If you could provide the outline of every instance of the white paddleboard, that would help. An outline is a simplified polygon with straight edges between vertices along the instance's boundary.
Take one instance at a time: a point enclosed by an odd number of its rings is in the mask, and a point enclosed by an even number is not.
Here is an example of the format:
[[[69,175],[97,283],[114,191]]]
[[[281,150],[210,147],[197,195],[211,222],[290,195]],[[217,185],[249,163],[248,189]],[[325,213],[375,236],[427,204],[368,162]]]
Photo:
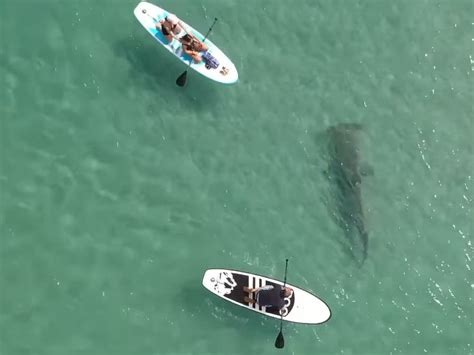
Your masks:
[[[280,312],[276,309],[269,307],[262,307],[256,304],[251,304],[245,301],[244,297],[249,295],[242,290],[244,286],[251,288],[261,287],[267,285],[283,285],[283,282],[259,275],[234,270],[222,269],[208,269],[204,274],[202,282],[203,286],[211,292],[228,301],[256,312],[261,313],[274,318],[280,319]],[[293,285],[286,284],[294,290],[292,295],[285,299],[285,305],[281,311],[284,320],[295,323],[316,324],[320,324],[329,320],[331,316],[331,312],[327,304],[316,296]]]
[[[169,42],[161,31],[156,29],[156,24],[171,13],[157,6],[147,2],[140,2],[137,6],[134,11],[135,16],[145,29],[162,45],[177,58],[187,65],[191,62],[191,57],[184,53],[180,42],[176,38]],[[209,53],[219,61],[219,67],[207,69],[204,62],[198,63],[192,63],[190,67],[207,77],[218,82],[228,84],[235,83],[238,79],[238,73],[233,63],[219,48],[208,39],[205,42],[209,49]],[[185,30],[190,30],[193,35],[200,40],[204,40],[204,36],[181,19],[180,20],[185,26]]]

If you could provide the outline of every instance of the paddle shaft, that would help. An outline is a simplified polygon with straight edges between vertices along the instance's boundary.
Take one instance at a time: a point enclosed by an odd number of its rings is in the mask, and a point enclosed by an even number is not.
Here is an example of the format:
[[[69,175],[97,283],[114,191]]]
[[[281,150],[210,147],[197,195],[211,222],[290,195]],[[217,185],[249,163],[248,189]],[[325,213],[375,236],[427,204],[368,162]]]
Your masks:
[[[201,42],[204,42],[207,38],[218,19],[216,18],[214,18],[214,20],[208,31],[204,37],[203,41]]]
[[[284,339],[282,331],[283,319],[283,312],[282,314],[280,310],[280,331],[275,342],[275,347],[279,348],[283,348],[284,346]],[[283,288],[287,287],[286,286],[287,272],[288,263],[288,259],[286,259],[285,270],[284,283]]]
[[[284,287],[286,286],[287,272],[288,263],[288,259],[286,259],[285,272],[284,280],[284,284],[283,288]]]

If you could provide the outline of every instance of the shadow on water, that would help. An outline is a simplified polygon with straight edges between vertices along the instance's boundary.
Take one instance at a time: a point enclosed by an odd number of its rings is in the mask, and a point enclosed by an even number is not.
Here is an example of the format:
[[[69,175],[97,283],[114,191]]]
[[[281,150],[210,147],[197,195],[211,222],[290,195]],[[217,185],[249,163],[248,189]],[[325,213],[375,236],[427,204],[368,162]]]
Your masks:
[[[207,329],[218,328],[234,329],[242,339],[242,343],[252,342],[254,340],[261,343],[268,340],[270,346],[279,332],[279,321],[247,310],[224,300],[208,291],[201,285],[184,286],[178,297],[180,297],[182,306],[191,314],[196,314],[199,318],[200,324]]]
[[[130,77],[133,78],[134,82],[148,90],[153,91],[167,100],[179,100],[184,98],[185,102],[190,104],[193,109],[206,110],[218,101],[219,97],[216,84],[192,69],[188,69],[187,82],[185,88],[176,86],[176,78],[187,68],[157,43],[154,43],[151,38],[147,41],[144,39],[136,39],[132,37],[127,37],[116,42],[113,47],[115,53],[119,56],[126,59],[130,64]]]

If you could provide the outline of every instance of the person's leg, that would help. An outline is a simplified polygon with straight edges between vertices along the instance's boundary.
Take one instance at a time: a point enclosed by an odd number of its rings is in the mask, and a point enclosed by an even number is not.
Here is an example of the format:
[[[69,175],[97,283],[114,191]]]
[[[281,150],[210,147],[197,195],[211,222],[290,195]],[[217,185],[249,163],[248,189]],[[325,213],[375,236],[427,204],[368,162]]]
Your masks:
[[[162,23],[156,23],[155,28],[156,26],[156,29],[162,33],[169,42],[170,42],[174,39],[172,35],[170,34],[167,35],[163,33],[163,28],[161,24]]]
[[[200,63],[202,60],[202,58],[200,54],[198,53],[196,53],[192,55],[193,59],[196,63]]]
[[[251,304],[255,304],[256,301],[252,299],[248,298],[250,297],[245,296],[244,299],[244,301]]]
[[[254,288],[249,288],[245,286],[243,288],[244,292],[251,293],[255,292],[257,290]]]

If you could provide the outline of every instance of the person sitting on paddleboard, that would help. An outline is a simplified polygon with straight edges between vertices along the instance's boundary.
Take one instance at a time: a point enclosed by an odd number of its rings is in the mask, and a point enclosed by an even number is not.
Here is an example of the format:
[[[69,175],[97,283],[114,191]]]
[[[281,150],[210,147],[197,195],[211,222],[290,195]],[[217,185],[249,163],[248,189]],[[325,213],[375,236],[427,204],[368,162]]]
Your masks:
[[[175,38],[180,38],[186,34],[186,32],[183,27],[177,16],[173,14],[170,14],[167,16],[158,23],[156,25],[157,30],[161,30],[161,31],[170,42]]]
[[[208,50],[208,46],[204,43],[191,34],[187,33],[179,40],[182,44],[183,51],[190,56],[191,56],[196,63],[201,63],[202,59],[200,52],[204,52]]]
[[[255,296],[253,300],[246,296],[244,298],[245,302],[252,304],[256,303],[260,306],[265,307],[273,307],[278,309],[278,310],[282,309],[285,303],[284,298],[292,296],[293,289],[289,287],[283,287],[279,285],[274,286],[272,285],[268,285],[258,288],[251,288],[245,287],[243,288],[244,292],[249,293],[249,295],[254,292]]]

